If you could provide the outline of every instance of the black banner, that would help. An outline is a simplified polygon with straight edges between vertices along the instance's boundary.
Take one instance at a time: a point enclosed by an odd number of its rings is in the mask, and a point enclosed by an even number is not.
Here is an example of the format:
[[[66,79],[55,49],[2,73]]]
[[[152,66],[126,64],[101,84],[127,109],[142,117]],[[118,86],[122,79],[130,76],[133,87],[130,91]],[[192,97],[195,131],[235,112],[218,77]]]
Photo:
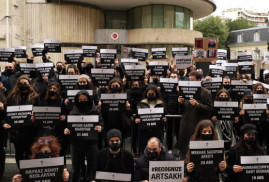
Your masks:
[[[42,56],[42,52],[44,48],[44,45],[35,45],[31,46],[32,53],[34,57]]]
[[[79,75],[59,75],[59,79],[62,91],[63,90],[74,90],[76,86],[78,81]]]
[[[253,62],[238,62],[239,73],[242,74],[254,74],[254,67]]]
[[[83,58],[83,50],[65,50],[64,52],[64,56],[65,60],[67,63],[68,64],[74,64],[78,63],[79,60]]]
[[[101,68],[111,68],[114,63],[115,58],[116,60],[117,50],[115,49],[100,49],[100,54],[101,64]]]
[[[64,159],[64,157],[54,157],[52,158],[35,159],[27,160],[20,160],[20,172],[22,176],[23,180],[23,182],[63,182]]]
[[[146,67],[143,65],[125,65],[125,69],[126,77],[128,81],[142,81],[143,83],[145,75],[145,71]]]
[[[0,61],[3,62],[12,62],[15,54],[15,49],[13,48],[0,48]]]
[[[237,58],[238,58],[238,62],[242,62],[247,61],[248,62],[252,62],[253,57],[252,59],[252,53],[250,52],[239,52]]]
[[[83,52],[83,57],[96,57],[97,50],[97,46],[82,46]]]
[[[103,108],[109,108],[104,110],[108,110],[110,112],[122,112],[123,108],[125,108],[127,99],[127,94],[125,93],[121,93],[123,94],[101,94],[102,109]]]
[[[238,110],[238,102],[230,101],[226,102],[222,101],[214,101],[214,110],[216,111],[217,117],[218,120],[227,121],[225,120],[234,121],[234,119],[238,113],[236,113]]]
[[[109,84],[110,80],[112,80],[114,77],[114,69],[91,69],[92,79],[93,82],[95,86],[105,86]]]
[[[13,55],[17,58],[27,58],[26,53],[26,46],[19,46],[15,47],[11,47],[15,49],[15,55]]]
[[[162,118],[164,117],[164,108],[144,108],[142,109],[138,109],[138,116],[141,120],[141,121],[138,126],[140,130],[152,128],[157,129],[162,127],[164,122],[163,122]]]
[[[266,104],[243,104],[243,108],[245,111],[244,118],[244,122],[247,123],[257,124],[263,122],[265,122],[267,118],[266,112],[267,106]]]
[[[227,50],[222,49],[218,49],[217,53],[218,59],[219,60],[227,60]]]
[[[269,181],[269,157],[267,156],[241,156],[241,166],[242,166],[244,170],[242,171],[241,178],[241,182],[245,182],[258,181],[265,182]]]
[[[202,84],[204,88],[208,89],[212,96],[212,98],[216,98],[215,97],[217,93],[222,87],[222,77],[218,77],[214,78],[211,78],[211,79],[207,81],[208,80],[204,80]]]
[[[209,68],[209,76],[214,77],[222,77],[224,73],[225,67],[221,66],[214,65],[210,65]]]
[[[151,71],[151,75],[156,75],[165,77],[167,74],[167,70],[169,67],[169,63],[165,61],[151,61],[149,64],[149,68]]]
[[[188,48],[186,47],[182,47],[180,48],[172,48],[172,55],[175,59],[175,56],[183,56],[188,54]]]
[[[151,52],[152,50],[152,59],[166,59],[166,48],[152,48]]]
[[[70,131],[72,137],[74,137],[83,140],[98,140],[98,132],[94,130],[95,126],[97,126],[99,123],[99,116],[97,115],[68,115],[67,117],[68,127]]]
[[[200,100],[201,98],[201,81],[180,81],[178,82],[179,90],[179,95],[183,97],[184,99],[188,99],[193,98],[197,100]]]
[[[33,106],[31,105],[20,105],[16,106],[7,106],[7,120],[8,124],[12,126],[13,127],[24,125],[30,125],[32,124],[31,117],[32,112],[33,108]]]
[[[160,78],[160,82],[162,86],[164,94],[165,93],[175,93],[173,94],[177,93],[178,79],[174,78]]]
[[[60,40],[45,40],[44,43],[44,50],[45,48],[48,52],[57,53],[61,53],[61,44]]]
[[[34,106],[33,108],[33,112],[35,121],[35,124],[39,126],[53,126],[57,124],[58,124],[59,120],[61,123],[60,119],[61,111],[61,107],[38,107]]]
[[[210,171],[214,170],[217,171],[219,167],[218,167],[220,162],[224,160],[224,141],[222,140],[218,140],[214,141],[190,141],[190,161],[194,163],[195,167],[195,169],[199,170],[199,168],[207,169]]]
[[[138,59],[140,61],[145,61],[148,57],[148,49],[142,49],[136,48],[132,48],[132,57]]]

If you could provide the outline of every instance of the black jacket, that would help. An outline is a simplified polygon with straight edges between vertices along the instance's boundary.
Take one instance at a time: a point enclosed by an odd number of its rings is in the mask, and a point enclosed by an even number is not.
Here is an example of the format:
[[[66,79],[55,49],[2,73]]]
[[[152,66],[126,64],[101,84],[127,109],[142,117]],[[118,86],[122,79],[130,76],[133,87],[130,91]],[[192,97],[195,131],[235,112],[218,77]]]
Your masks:
[[[137,181],[149,180],[149,161],[147,152],[147,148],[146,150],[145,148],[144,153],[139,159],[137,159],[135,168],[134,181],[139,182]],[[171,154],[167,153],[167,152],[165,148],[166,147],[162,147],[160,154],[160,155],[157,160],[158,161],[174,161],[177,159]]]

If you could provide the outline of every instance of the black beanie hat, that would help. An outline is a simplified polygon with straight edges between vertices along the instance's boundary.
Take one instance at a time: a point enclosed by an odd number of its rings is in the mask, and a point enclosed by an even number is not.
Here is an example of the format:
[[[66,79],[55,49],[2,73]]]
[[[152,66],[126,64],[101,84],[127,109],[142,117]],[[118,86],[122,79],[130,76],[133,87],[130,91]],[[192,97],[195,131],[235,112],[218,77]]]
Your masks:
[[[241,126],[240,130],[240,134],[243,135],[246,133],[257,133],[257,127],[253,124],[248,124],[250,123],[246,124],[243,124],[245,125]]]
[[[119,137],[121,141],[122,139],[122,135],[120,130],[116,129],[112,129],[108,131],[107,136],[107,142],[109,142],[110,138],[115,137]]]

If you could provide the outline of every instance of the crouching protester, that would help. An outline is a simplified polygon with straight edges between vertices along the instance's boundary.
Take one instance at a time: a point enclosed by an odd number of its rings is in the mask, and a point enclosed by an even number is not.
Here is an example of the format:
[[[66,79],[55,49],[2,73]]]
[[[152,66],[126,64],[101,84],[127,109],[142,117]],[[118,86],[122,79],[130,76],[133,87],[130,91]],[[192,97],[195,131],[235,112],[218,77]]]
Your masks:
[[[98,152],[97,162],[97,166],[96,171],[108,172],[129,174],[133,175],[134,171],[134,161],[131,153],[121,148],[122,135],[119,129],[111,129],[107,134],[107,142],[109,147],[108,148]]]
[[[54,136],[48,136],[44,137],[39,137],[35,143],[33,143],[31,150],[32,154],[30,157],[30,159],[39,159],[52,158],[59,157],[60,155],[61,146],[60,145],[57,140]],[[69,181],[69,173],[66,168],[65,168],[62,173],[62,181],[65,182]],[[21,174],[17,174],[12,178],[12,182],[20,182],[24,181]]]
[[[173,155],[168,153],[163,145],[159,139],[155,137],[153,137],[149,139],[147,143],[147,147],[145,149],[143,155],[139,158],[137,160],[135,168],[134,181],[139,182],[143,181],[144,182],[148,182],[149,180],[149,162],[152,161],[175,161],[176,159]]]
[[[185,182],[219,182],[220,180],[220,173],[222,178],[226,177],[226,169],[227,165],[225,159],[218,164],[218,168],[216,169],[211,169],[206,167],[207,165],[197,167],[196,165],[195,167],[194,161],[191,161],[191,156],[190,149],[186,155],[185,164],[187,164],[186,177],[182,180]],[[192,137],[191,141],[209,141],[218,140],[218,137],[213,124],[210,120],[201,120],[197,125],[194,133]],[[224,158],[224,153],[223,156]]]

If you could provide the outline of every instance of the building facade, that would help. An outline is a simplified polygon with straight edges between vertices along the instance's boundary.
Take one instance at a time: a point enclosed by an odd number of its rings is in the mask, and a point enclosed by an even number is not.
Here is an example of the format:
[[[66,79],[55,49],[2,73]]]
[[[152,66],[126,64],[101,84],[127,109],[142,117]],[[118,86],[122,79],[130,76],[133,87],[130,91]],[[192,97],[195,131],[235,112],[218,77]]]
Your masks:
[[[194,44],[194,38],[198,37],[202,37],[202,32],[192,31],[193,20],[204,17],[215,11],[216,7],[214,0],[198,0],[194,1],[184,0],[170,0],[166,1],[158,0],[137,0],[133,1],[119,0],[52,0],[26,0],[22,1],[16,0],[0,0],[0,47],[22,46],[23,45],[29,48],[34,44],[43,44],[44,39],[53,39],[60,40],[64,49],[68,49],[81,48],[82,45],[98,45],[99,48],[117,48],[119,56],[126,57],[128,53],[129,48],[133,47],[150,49],[157,47],[167,47],[168,53],[170,56],[172,47],[187,47],[191,50]],[[56,54],[52,54],[52,60],[58,61],[63,59],[62,55]]]
[[[263,13],[255,12],[239,8],[231,8],[233,9],[228,9],[222,12],[222,18],[225,19],[237,20],[238,19],[245,19],[252,23],[257,27],[266,27],[266,21],[269,17],[269,13]]]

